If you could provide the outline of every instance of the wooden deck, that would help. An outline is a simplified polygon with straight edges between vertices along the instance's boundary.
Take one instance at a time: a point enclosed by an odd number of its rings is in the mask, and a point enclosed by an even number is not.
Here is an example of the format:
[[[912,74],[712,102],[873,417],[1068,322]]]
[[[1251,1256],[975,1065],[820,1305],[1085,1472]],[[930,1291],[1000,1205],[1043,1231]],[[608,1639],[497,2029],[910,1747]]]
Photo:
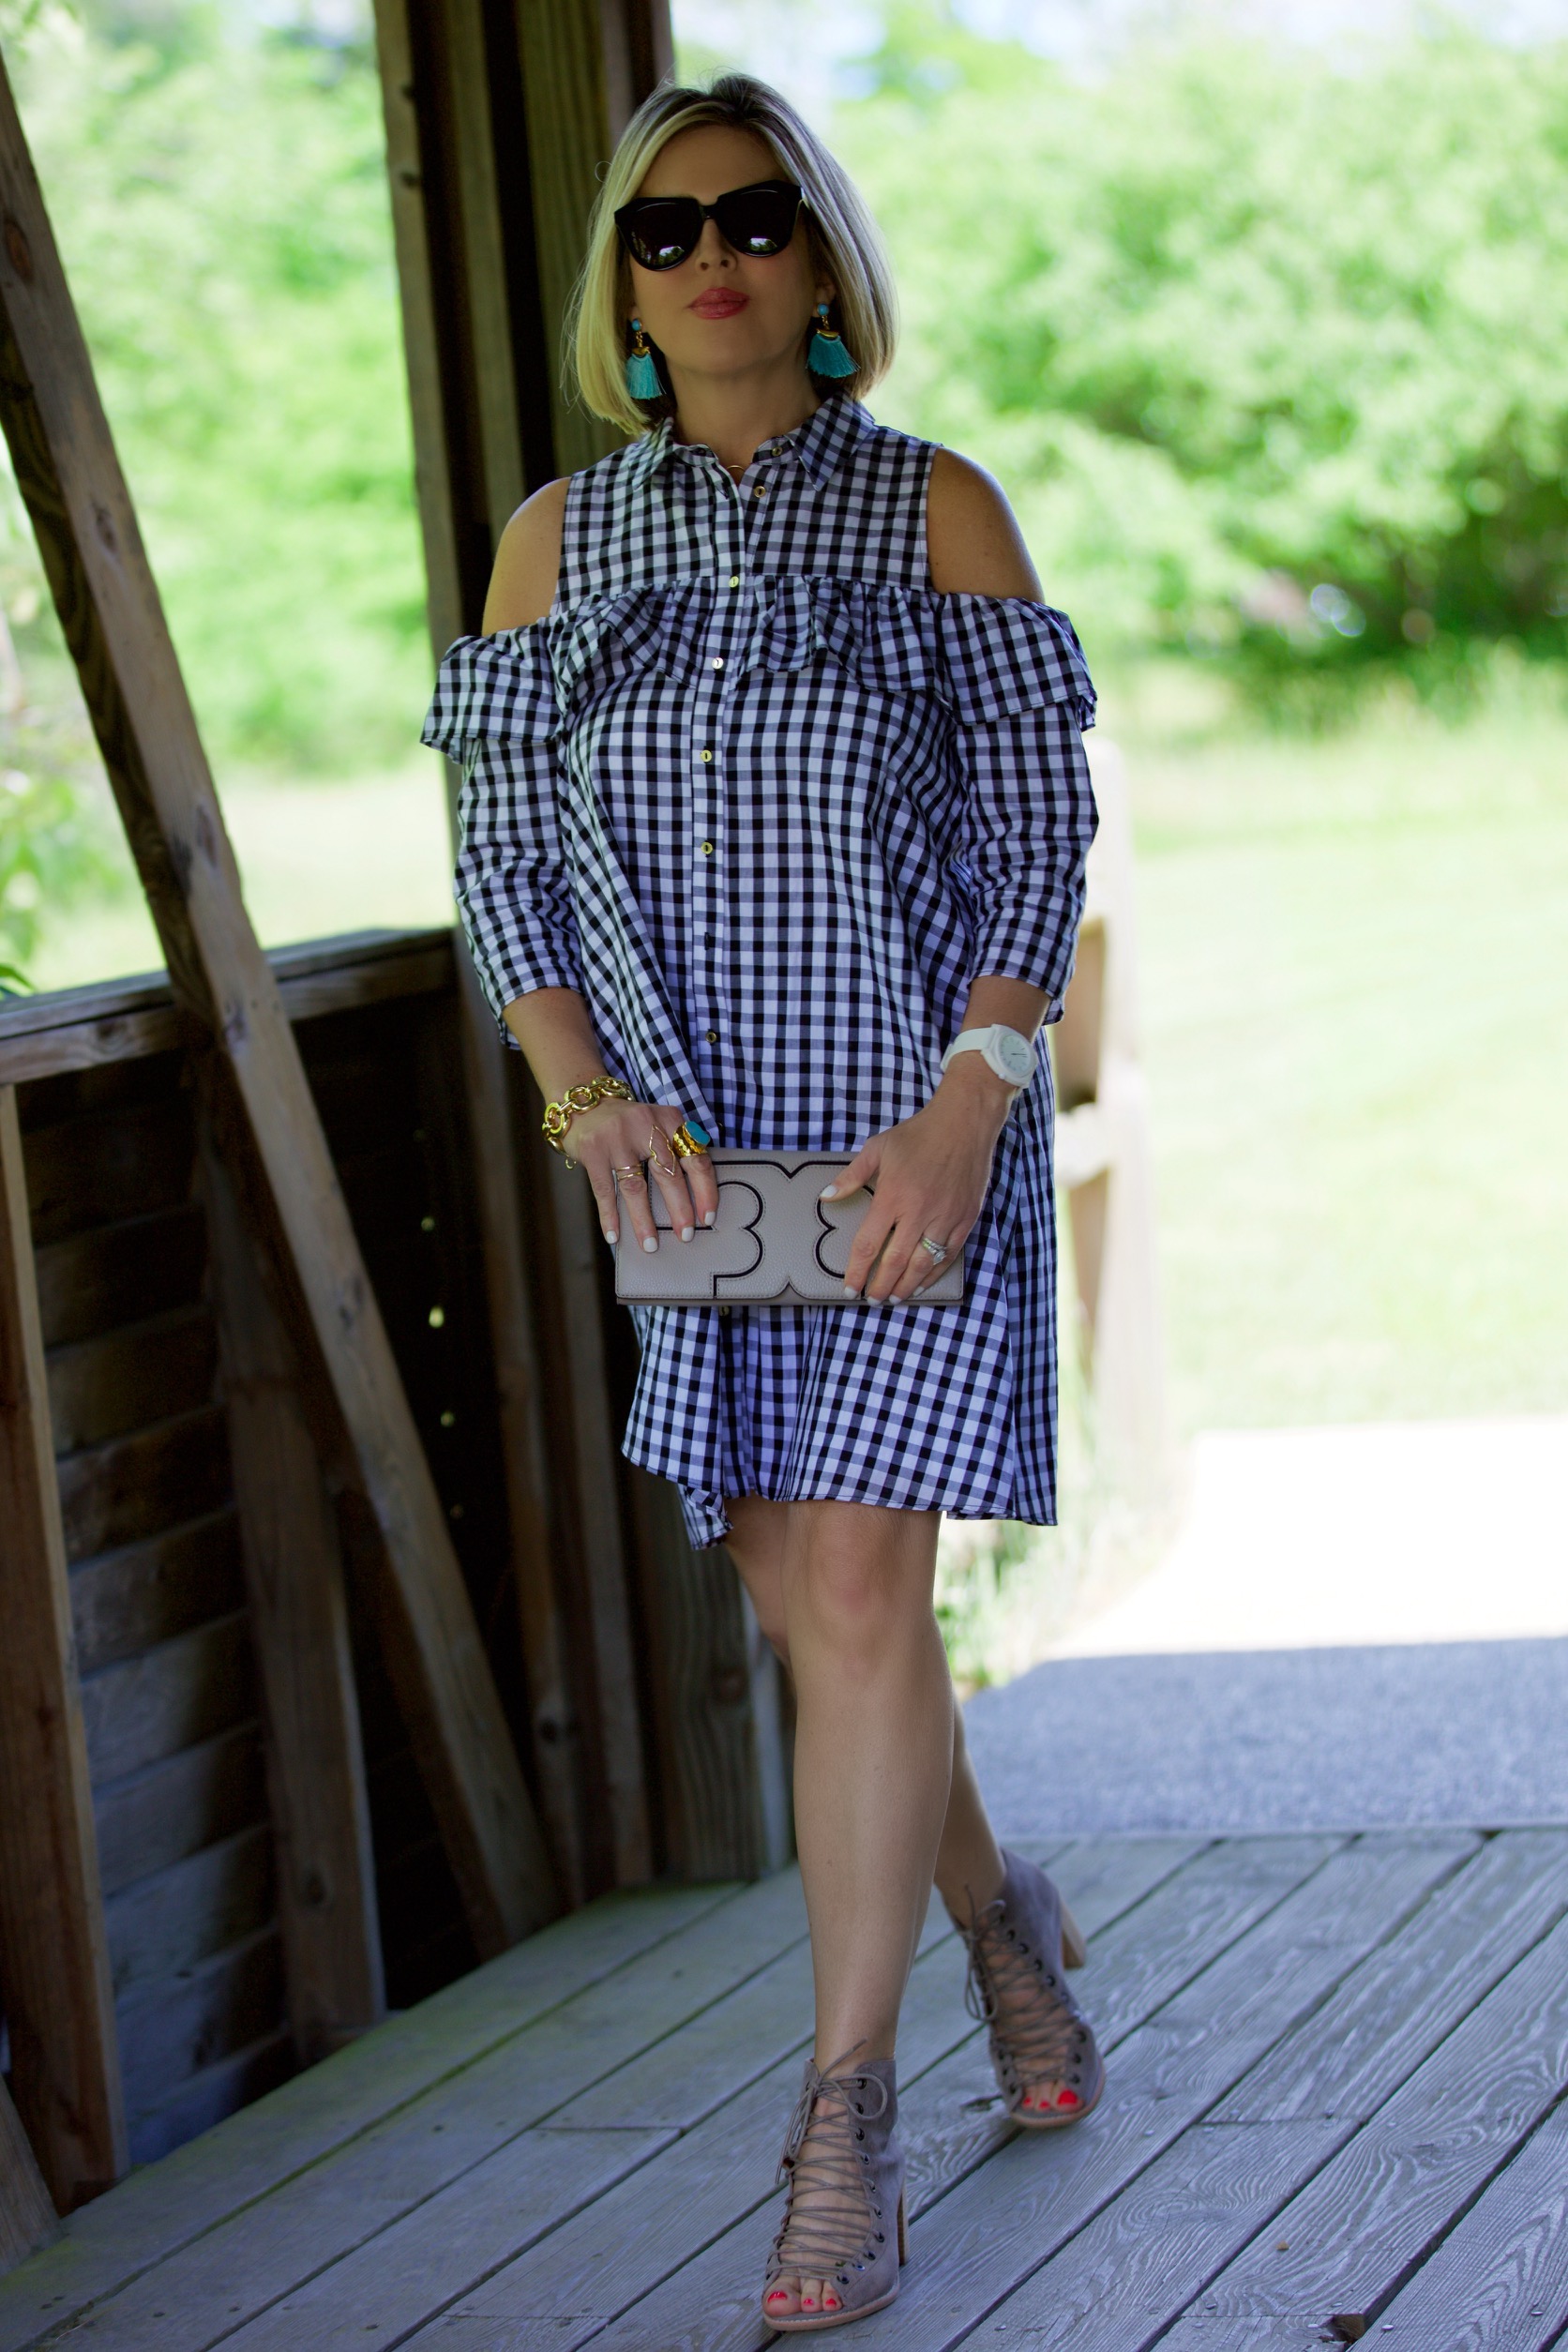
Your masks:
[[[1071,2344],[1078,2352],[1290,2352],[1363,2334],[1424,2352],[1545,2352],[1568,2327],[1568,1830],[1041,1844],[1092,1937],[1083,1989],[1108,2048],[1110,2087],[1097,2114],[1054,2140],[1014,2134],[998,2112],[980,2043],[961,2004],[961,1951],[934,1913],[911,1983],[900,2061],[913,2230],[900,2301],[841,2340],[856,2349]],[[799,1882],[792,1872],[750,1887],[669,1890],[606,1899],[437,1995],[84,2209],[59,2241],[0,2284],[0,2352],[62,2339],[111,2352],[322,2352],[415,2344],[424,2352],[567,2352],[579,2345],[739,2352],[775,2340],[754,2316],[776,2144],[798,2077],[810,1983]]]

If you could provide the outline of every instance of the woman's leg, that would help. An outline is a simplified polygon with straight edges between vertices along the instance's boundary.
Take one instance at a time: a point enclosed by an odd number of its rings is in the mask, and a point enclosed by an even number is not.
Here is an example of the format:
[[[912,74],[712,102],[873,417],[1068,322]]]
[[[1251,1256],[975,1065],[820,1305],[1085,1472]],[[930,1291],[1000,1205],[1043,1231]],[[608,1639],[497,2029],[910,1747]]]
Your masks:
[[[1003,1866],[967,1749],[961,1710],[951,1694],[952,1754],[948,1802],[937,1854],[934,1879],[951,1916],[967,1921],[971,1907],[984,1907],[1003,1886]],[[763,1633],[788,1669],[791,1657],[784,1610],[783,1569],[786,1530],[791,1506],[749,1495],[727,1503],[733,1529],[730,1547]]]
[[[901,1631],[923,1664],[908,1681],[897,1672],[882,1679],[865,1730],[872,1746],[882,1738],[894,1778],[907,1752],[902,1707],[920,1708],[920,1723],[949,1721],[946,1798],[930,1873],[952,1918],[966,1922],[1002,1890],[1004,1865],[981,1797],[930,1607],[937,1517],[842,1504],[786,1505],[749,1496],[727,1504],[733,1530],[730,1545],[764,1634],[792,1673],[798,1627],[816,1623],[810,1606],[790,1609],[791,1564],[813,1540],[822,1548],[815,1569],[807,1562],[807,1589],[845,1594],[845,1563],[836,1548],[864,1542],[867,1584],[876,1585],[876,1543],[905,1544],[909,1560],[883,1595],[897,1594]],[[854,1816],[860,1836],[876,1839],[884,1822],[874,1776],[863,1803],[838,1711],[853,1711],[856,1686],[852,1641],[842,1673],[827,1684],[819,1709],[808,1711],[795,1673],[799,1716],[796,1749],[797,1833],[811,1925],[818,1998],[817,2061],[826,2067],[864,2031],[869,2056],[892,2055],[898,2000],[925,1913],[925,1887],[914,1886],[908,1957],[895,1973],[878,1922],[865,1916],[880,1899],[876,1876],[857,1883],[853,1871],[836,1872],[833,1856],[854,1850],[852,1830],[845,1844],[844,1817]],[[997,2023],[1005,2033],[1013,2003],[1025,2028],[1038,1995],[1023,1983],[1007,1987]],[[1054,2080],[1028,2084],[1028,2102],[1054,2110],[1063,2086]],[[876,2030],[848,2029],[852,2017],[887,2010]],[[875,1648],[874,1607],[857,1630],[867,1649]],[[803,1529],[799,1514],[838,1515]],[[803,1803],[815,1810],[809,1832],[801,1820]],[[867,1741],[854,1752],[865,1768]],[[916,1632],[930,1636],[923,1651]]]
[[[938,1516],[848,1503],[808,1502],[791,1506],[782,1562],[783,1606],[797,1703],[795,1770],[796,1835],[812,1937],[819,2066],[825,2067],[858,2044],[868,2058],[892,2057],[905,1983],[927,1909],[949,1791],[952,1763],[952,1696],[947,1666],[931,1605]]]
[[[787,1654],[796,1691],[795,1799],[796,1836],[810,1925],[816,2000],[816,2061],[825,2071],[852,2051],[865,2059],[893,2057],[902,1994],[927,1908],[947,1802],[953,1758],[951,1683],[931,1603],[938,1516],[835,1501],[791,1504],[771,1530],[776,1592],[763,1583],[745,1509],[732,1509],[735,1556],[761,1589],[758,1616]],[[785,2272],[769,2299],[769,2311],[831,2311],[838,2292],[831,2280]]]

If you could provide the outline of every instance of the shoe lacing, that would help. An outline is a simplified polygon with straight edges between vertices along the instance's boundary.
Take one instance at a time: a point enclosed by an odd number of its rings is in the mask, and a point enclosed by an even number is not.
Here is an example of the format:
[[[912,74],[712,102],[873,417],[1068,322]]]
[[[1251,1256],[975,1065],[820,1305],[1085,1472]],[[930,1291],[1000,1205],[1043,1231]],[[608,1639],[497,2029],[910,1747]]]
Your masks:
[[[788,2129],[775,2185],[788,2184],[789,2202],[767,2265],[766,2284],[769,2289],[786,2269],[800,2277],[837,2278],[845,2284],[850,2266],[859,2267],[886,2237],[882,2215],[874,2203],[866,2172],[870,2159],[860,2148],[866,2121],[875,2121],[888,2110],[888,2088],[879,2076],[838,2073],[855,2052],[851,2049],[823,2073],[810,2063]],[[878,2094],[875,2108],[857,2103],[868,2090]]]
[[[971,1896],[971,1923],[956,1922],[967,1948],[969,1963],[964,2003],[969,2013],[1001,2043],[1020,2086],[1076,2082],[1087,2031],[1058,1973],[1007,1922],[1005,1901],[1001,1895],[977,1910]]]

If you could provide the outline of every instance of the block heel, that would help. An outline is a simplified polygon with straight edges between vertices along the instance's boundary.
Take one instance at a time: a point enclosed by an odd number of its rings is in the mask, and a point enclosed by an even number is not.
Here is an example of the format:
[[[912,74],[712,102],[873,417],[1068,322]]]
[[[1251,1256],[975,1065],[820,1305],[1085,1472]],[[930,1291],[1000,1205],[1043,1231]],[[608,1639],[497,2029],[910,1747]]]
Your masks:
[[[1040,1868],[1003,1848],[1004,1878],[1002,1892],[957,1925],[969,1952],[968,2006],[972,2015],[988,2026],[993,2071],[1008,2112],[1017,2122],[1030,2130],[1059,2130],[1082,2119],[1099,2102],[1105,2087],[1105,2067],[1092,2028],[1065,1979],[1065,1968],[1084,1965],[1086,1943],[1052,1880]],[[1056,2084],[1055,2105],[1033,2104],[1030,2087]]]

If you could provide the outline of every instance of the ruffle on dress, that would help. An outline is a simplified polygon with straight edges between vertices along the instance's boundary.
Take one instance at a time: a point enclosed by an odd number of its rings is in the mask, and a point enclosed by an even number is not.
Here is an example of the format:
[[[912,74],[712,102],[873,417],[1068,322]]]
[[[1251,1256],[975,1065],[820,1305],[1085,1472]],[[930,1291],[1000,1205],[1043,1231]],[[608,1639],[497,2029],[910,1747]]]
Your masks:
[[[866,690],[897,696],[927,696],[951,711],[960,727],[985,726],[1053,702],[1068,706],[1080,731],[1093,724],[1095,695],[1078,638],[1066,615],[1027,600],[920,591],[823,575],[757,577],[752,626],[731,674],[783,672],[818,661],[841,671]],[[547,742],[568,731],[603,694],[632,673],[653,668],[677,684],[696,681],[713,608],[734,592],[705,578],[664,582],[578,601],[521,629],[458,640],[444,658],[421,741],[458,759],[474,739]]]

